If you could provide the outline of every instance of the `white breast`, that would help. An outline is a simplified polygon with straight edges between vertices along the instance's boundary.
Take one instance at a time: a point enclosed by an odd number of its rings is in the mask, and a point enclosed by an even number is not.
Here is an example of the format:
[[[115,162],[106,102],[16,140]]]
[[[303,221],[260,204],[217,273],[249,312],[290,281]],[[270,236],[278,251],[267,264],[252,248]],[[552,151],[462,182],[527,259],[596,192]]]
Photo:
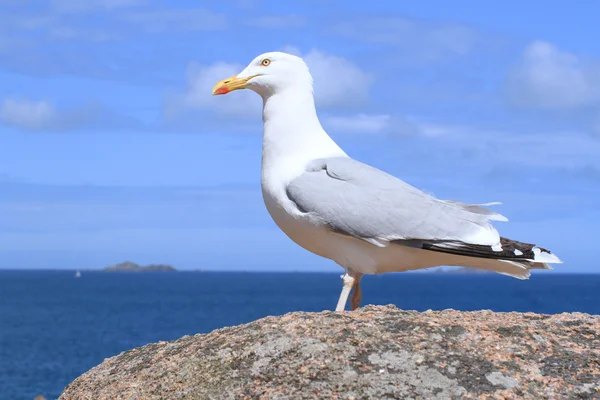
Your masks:
[[[264,171],[261,184],[264,203],[273,220],[280,229],[293,241],[305,249],[326,258],[332,258],[331,249],[328,245],[330,241],[330,234],[326,229],[311,224],[306,215],[297,209],[296,205],[288,199],[285,188],[290,179],[283,179],[277,173],[277,169],[271,169],[269,173]]]

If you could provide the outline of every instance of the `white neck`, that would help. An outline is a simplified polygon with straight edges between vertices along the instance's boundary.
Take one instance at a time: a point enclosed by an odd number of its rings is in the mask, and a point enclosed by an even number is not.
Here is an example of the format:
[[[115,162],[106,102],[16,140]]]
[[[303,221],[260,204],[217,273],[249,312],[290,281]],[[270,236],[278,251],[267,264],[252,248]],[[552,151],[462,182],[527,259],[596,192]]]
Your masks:
[[[277,93],[263,94],[263,133],[262,156],[262,168],[264,173],[265,168],[285,168],[295,170],[303,170],[307,163],[315,159],[324,157],[347,156],[345,152],[335,143],[323,129],[317,116],[312,89],[306,86],[300,87],[296,86]],[[294,174],[291,170],[289,174]]]

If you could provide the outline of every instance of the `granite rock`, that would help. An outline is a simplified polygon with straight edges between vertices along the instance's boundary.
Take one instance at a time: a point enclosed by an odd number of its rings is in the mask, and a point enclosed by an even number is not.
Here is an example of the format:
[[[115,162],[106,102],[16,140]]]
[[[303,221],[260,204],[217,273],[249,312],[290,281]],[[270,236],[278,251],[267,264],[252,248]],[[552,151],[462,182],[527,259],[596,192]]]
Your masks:
[[[219,329],[210,333],[183,337],[174,341],[151,344],[122,353],[89,370],[66,387],[59,400],[144,399],[481,399],[600,399],[600,317],[581,313],[546,315],[530,313],[461,312],[453,310],[417,312],[400,310],[393,306],[368,306],[352,312],[291,313],[281,316],[263,318],[247,324]]]

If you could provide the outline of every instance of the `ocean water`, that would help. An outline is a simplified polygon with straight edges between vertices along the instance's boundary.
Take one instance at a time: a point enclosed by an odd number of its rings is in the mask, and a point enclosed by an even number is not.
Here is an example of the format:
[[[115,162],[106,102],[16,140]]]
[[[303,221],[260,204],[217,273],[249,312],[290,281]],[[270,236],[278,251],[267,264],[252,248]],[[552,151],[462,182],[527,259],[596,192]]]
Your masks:
[[[226,273],[204,272],[152,273],[121,273],[83,272],[81,279],[74,279],[74,271],[0,271],[0,399],[32,400],[38,393],[55,400],[67,383],[107,358],[126,350],[152,342],[175,339],[188,334],[205,333],[217,328],[248,322],[267,315],[279,315],[292,311],[318,311],[334,308],[341,288],[340,274],[281,273]],[[600,315],[600,275],[534,275],[528,282],[493,274],[458,275],[423,273],[409,274],[405,273],[365,277],[362,282],[363,304],[396,304],[399,308],[417,310],[453,308],[461,310],[530,311],[544,313],[556,313],[578,311]]]

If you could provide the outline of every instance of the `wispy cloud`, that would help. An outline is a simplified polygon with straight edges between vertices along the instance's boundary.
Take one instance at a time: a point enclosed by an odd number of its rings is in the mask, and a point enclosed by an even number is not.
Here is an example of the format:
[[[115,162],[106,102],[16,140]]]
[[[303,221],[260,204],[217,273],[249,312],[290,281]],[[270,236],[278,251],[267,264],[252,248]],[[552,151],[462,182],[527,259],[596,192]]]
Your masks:
[[[58,230],[85,231],[110,229],[195,227],[200,228],[212,227],[217,228],[241,226],[263,226],[270,221],[262,217],[265,216],[259,187],[240,184],[214,187],[176,187],[154,186],[138,187],[82,185],[41,185],[0,179],[0,232],[15,231],[45,231]]]
[[[134,24],[147,31],[151,32],[174,31],[206,31],[224,29],[227,25],[227,19],[223,14],[216,13],[204,8],[198,8],[194,9],[172,9],[160,10],[140,11],[124,14],[119,19]]]
[[[395,116],[387,114],[374,114],[372,115],[361,113],[348,116],[327,116],[323,121],[324,128],[333,132],[352,134],[391,135],[389,136],[410,136],[420,134],[421,130],[418,125],[401,116]]]
[[[117,0],[80,2],[71,0],[56,0],[51,3],[50,8],[42,12],[25,7],[2,10],[4,6],[0,4],[0,26],[0,38],[25,39],[32,45],[39,45],[58,40],[87,41],[99,41],[127,37],[136,37],[144,34],[169,31],[207,31],[227,28],[227,19],[225,15],[201,7],[191,8],[165,8],[149,7],[143,0]]]
[[[449,126],[445,128],[442,124],[420,124],[421,129],[425,132],[425,136],[436,136],[436,141],[448,147],[459,147],[472,156],[477,156],[482,163],[488,164],[492,163],[517,167],[554,168],[585,168],[589,166],[600,169],[600,141],[582,131],[543,131],[535,133],[526,133],[518,130],[512,131],[491,130],[483,127],[467,126]]]
[[[449,23],[433,23],[400,16],[384,17],[362,16],[359,18],[334,24],[331,29],[336,34],[357,40],[377,44],[392,46],[408,55],[415,60],[431,61],[454,55],[464,55],[470,52],[478,41],[478,36],[474,30],[464,25]]]
[[[59,41],[69,41],[78,40],[90,42],[105,42],[117,40],[122,36],[118,33],[99,29],[81,29],[65,26],[56,26],[48,29],[48,38]]]
[[[82,2],[62,0],[54,4],[32,7],[19,4],[10,7],[0,1],[0,69],[27,75],[48,76],[71,76],[118,81],[151,83],[156,84],[157,80],[169,80],[175,75],[173,70],[190,61],[188,46],[195,42],[194,48],[201,48],[215,42],[213,38],[205,36],[206,32],[225,30],[228,25],[227,15],[202,7],[191,7],[161,6],[156,4],[130,0],[121,0]],[[181,41],[179,35],[183,32],[190,36],[188,41]]]
[[[599,111],[598,115],[593,123],[592,127],[592,131],[596,136],[600,138],[600,113]]]
[[[2,101],[0,109],[0,122],[6,125],[21,129],[35,131],[67,131],[79,129],[89,129],[110,128],[114,129],[125,128],[142,128],[142,124],[138,120],[115,113],[98,104],[90,103],[86,105],[77,107],[58,109],[48,101],[7,98]]]
[[[581,187],[600,193],[600,186],[594,184],[600,183],[600,168],[596,166],[588,164],[584,164],[576,167],[553,167],[547,168],[541,167],[524,169],[506,164],[502,166],[496,165],[482,176],[482,182],[495,185],[504,183],[508,183],[522,190],[531,185],[537,186],[542,185],[547,182],[566,182],[571,187],[577,184]],[[566,194],[573,195],[573,193],[567,192],[558,185],[552,185],[544,187],[544,192],[559,192]],[[595,202],[596,208],[600,209],[600,203]]]
[[[51,0],[51,8],[59,12],[74,13],[87,12],[99,10],[112,10],[116,9],[142,5],[146,3],[146,0],[88,0],[84,1],[72,0]]]
[[[302,27],[306,25],[307,21],[305,17],[297,15],[292,14],[288,15],[268,15],[254,18],[250,18],[246,23],[248,26],[260,28],[271,29],[289,29]]]

